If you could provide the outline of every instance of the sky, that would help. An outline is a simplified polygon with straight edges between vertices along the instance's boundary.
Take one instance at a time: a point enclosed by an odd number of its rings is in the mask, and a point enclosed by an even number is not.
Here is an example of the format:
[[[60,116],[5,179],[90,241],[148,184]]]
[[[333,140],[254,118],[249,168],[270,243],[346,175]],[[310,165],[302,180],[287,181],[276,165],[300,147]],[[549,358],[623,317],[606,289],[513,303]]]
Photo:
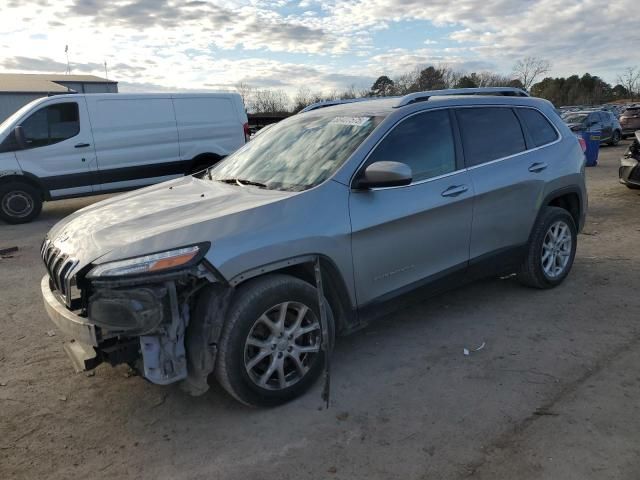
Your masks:
[[[0,72],[33,73],[66,73],[66,45],[72,73],[105,76],[104,61],[108,68],[108,77],[119,82],[120,91],[207,90],[232,89],[241,82],[257,88],[279,88],[292,95],[301,87],[326,92],[336,89],[369,87],[377,77],[384,74],[392,77],[426,65],[445,64],[467,72],[489,70],[509,75],[516,60],[532,55],[551,61],[551,76],[588,72],[613,83],[625,67],[640,65],[640,31],[637,18],[637,0],[594,1],[562,0],[519,1],[515,0],[292,0],[180,0],[0,0]]]

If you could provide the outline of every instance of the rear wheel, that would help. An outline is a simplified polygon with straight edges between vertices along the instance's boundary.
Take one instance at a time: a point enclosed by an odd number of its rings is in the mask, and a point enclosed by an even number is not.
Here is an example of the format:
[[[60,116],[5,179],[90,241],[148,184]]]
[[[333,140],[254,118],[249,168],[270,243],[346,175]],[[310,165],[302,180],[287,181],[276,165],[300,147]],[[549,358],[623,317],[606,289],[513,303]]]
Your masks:
[[[216,378],[229,393],[241,402],[251,406],[274,406],[292,400],[306,391],[321,374],[324,363],[324,353],[321,349],[321,327],[317,291],[313,286],[299,279],[285,275],[269,275],[248,282],[239,288],[229,308],[227,319],[219,344],[219,350],[216,363]],[[327,304],[331,342],[333,338],[333,318]]]
[[[616,146],[620,141],[622,137],[621,134],[622,133],[618,130],[614,130],[611,140],[607,143],[612,146]]]
[[[528,286],[541,289],[552,288],[560,284],[567,276],[572,266],[574,260],[577,242],[577,232],[573,218],[566,210],[558,207],[545,207],[540,216],[533,230],[529,244],[527,254],[518,273],[518,278],[520,282]]]
[[[0,218],[9,223],[13,224],[28,223],[38,216],[42,208],[42,200],[41,193],[35,188],[27,183],[17,181],[0,185]]]

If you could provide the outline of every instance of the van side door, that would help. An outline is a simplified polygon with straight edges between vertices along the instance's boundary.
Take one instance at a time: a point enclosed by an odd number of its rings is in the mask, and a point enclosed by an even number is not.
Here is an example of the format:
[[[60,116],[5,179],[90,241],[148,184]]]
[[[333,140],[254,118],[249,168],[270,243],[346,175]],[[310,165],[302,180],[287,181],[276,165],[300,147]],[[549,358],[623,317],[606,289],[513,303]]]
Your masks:
[[[100,190],[105,192],[145,186],[184,175],[184,166],[179,157],[179,142],[173,105],[170,97],[133,97],[114,95],[113,98],[97,97],[88,99],[88,106],[94,135],[100,183]]]
[[[526,122],[542,122],[550,141],[543,139],[541,145],[532,144],[530,136],[526,137],[515,109],[509,106],[476,107],[458,108],[456,112],[464,149],[465,163],[469,171],[475,192],[471,235],[470,266],[480,264],[486,267],[512,266],[511,263],[519,261],[520,248],[526,246],[532,228],[540,208],[545,186],[553,159],[544,143],[553,143],[558,137],[557,132],[537,109],[517,108]]]
[[[96,158],[84,96],[76,99],[55,99],[40,107],[20,122],[25,138],[26,148],[16,151],[16,158],[24,172],[36,176],[49,192],[52,199],[80,195],[92,192],[95,180]]]
[[[467,267],[472,214],[473,191],[468,172],[463,169],[450,111],[445,109],[417,113],[405,118],[395,125],[373,150],[358,172],[377,161],[395,161],[407,164],[412,170],[413,179],[411,184],[404,186],[351,191],[349,204],[352,227],[352,253],[356,292],[359,306],[390,297]]]

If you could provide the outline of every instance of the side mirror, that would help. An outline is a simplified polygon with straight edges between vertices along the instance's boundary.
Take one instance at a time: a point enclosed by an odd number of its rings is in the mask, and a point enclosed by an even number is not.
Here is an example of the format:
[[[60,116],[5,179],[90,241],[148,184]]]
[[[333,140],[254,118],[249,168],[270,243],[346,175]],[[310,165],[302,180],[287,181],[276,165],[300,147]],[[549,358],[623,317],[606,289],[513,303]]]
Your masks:
[[[19,125],[13,129],[14,138],[17,145],[19,149],[23,149],[27,148],[27,142],[25,137],[24,134],[23,128]]]
[[[366,168],[364,172],[354,183],[354,188],[359,189],[364,189],[390,187],[401,186],[410,184],[412,180],[412,172],[410,167],[404,163],[389,161],[380,161],[371,164]]]

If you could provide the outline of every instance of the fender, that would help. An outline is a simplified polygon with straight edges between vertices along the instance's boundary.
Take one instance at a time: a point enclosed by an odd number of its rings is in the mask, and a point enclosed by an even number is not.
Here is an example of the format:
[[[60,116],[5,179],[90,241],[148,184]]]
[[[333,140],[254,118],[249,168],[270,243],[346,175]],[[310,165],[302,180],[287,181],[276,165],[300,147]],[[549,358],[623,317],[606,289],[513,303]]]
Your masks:
[[[298,256],[274,262],[245,271],[228,280],[230,286],[235,287],[246,280],[268,273],[297,265],[308,263],[312,263],[315,259],[316,255],[309,254],[309,255]]]
[[[337,328],[339,334],[347,334],[361,327],[357,306],[352,303],[347,289],[345,280],[332,259],[322,254],[306,254],[266,264],[241,273],[228,280],[229,287],[235,287],[249,279],[275,271],[283,271],[306,281],[315,287],[314,266],[316,258],[320,258],[323,276],[327,279],[324,283],[325,296],[332,308]]]
[[[27,183],[31,184],[37,188],[41,191],[44,200],[49,200],[51,199],[49,191],[39,177],[36,176],[30,173],[19,170],[2,170],[0,173],[0,182],[5,181],[10,181],[11,179],[15,179],[21,181],[27,181]]]
[[[579,210],[578,215],[578,221],[576,227],[579,233],[582,229],[586,215],[586,202],[581,189],[573,185],[571,185],[554,190],[548,193],[544,198],[535,221],[537,221],[541,212],[542,208],[549,205],[553,199],[568,194],[576,194],[579,202],[578,206]],[[535,224],[531,226],[531,231],[532,231]]]

